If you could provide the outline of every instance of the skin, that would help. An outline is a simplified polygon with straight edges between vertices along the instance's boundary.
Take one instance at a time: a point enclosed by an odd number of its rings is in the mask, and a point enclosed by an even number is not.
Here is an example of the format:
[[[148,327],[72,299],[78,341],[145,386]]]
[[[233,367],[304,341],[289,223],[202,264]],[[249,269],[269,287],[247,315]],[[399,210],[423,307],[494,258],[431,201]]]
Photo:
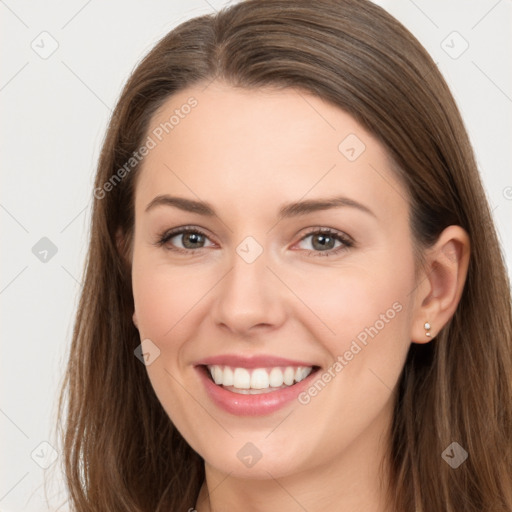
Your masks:
[[[133,318],[142,340],[150,338],[161,354],[145,368],[162,406],[187,441],[205,460],[206,479],[197,502],[189,504],[198,510],[293,511],[384,511],[379,465],[385,457],[397,383],[411,342],[428,343],[453,315],[461,295],[467,270],[469,241],[461,227],[449,226],[434,246],[425,251],[427,266],[416,276],[409,217],[408,193],[391,170],[384,147],[347,113],[313,95],[289,89],[240,90],[218,81],[191,88],[172,96],[153,117],[148,135],[194,95],[199,104],[146,156],[138,177],[135,196],[135,228],[131,254],[135,310]],[[220,354],[268,354],[313,362],[325,371],[349,349],[353,340],[397,303],[401,308],[306,406],[295,401],[274,413],[258,417],[236,417],[211,403],[193,365],[199,359]],[[349,205],[277,221],[278,208],[287,202],[330,197],[341,194],[370,208],[372,215]],[[163,204],[146,211],[147,205],[161,193],[211,203],[217,215],[208,217]],[[323,254],[344,244],[335,240],[323,251],[312,228],[328,228],[349,236],[355,243],[336,254]],[[198,242],[178,234],[163,247],[156,244],[162,231],[192,225],[207,236]],[[350,134],[355,134],[367,147],[355,161],[349,161],[337,147]],[[264,252],[253,262],[248,264],[235,250],[248,235],[254,238]],[[249,441],[261,452],[261,459],[250,468],[241,463],[236,453]],[[189,248],[187,255],[170,250],[172,246]],[[430,338],[425,335],[424,324],[428,320],[432,326]],[[382,483],[386,483],[387,473],[383,465]]]

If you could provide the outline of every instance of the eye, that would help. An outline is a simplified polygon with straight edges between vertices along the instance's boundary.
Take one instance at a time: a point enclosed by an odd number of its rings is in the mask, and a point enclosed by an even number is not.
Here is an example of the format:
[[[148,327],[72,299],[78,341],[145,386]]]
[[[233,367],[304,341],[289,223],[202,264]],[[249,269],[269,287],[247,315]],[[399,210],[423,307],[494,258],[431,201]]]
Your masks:
[[[336,254],[353,246],[354,242],[346,235],[340,232],[327,228],[315,228],[315,230],[311,231],[301,239],[301,243],[311,238],[310,245],[311,249],[306,248],[308,255],[317,256],[327,256]],[[339,245],[336,246],[337,241]]]
[[[299,244],[310,238],[310,248],[304,248],[309,256],[325,256],[334,255],[355,245],[353,240],[347,235],[329,228],[316,228],[307,234],[300,240]],[[166,249],[180,253],[188,254],[216,244],[204,245],[209,239],[205,233],[198,229],[190,226],[186,226],[166,231],[159,236],[155,245],[160,246],[165,246]]]
[[[205,248],[205,241],[209,240],[206,234],[196,228],[186,226],[186,227],[177,228],[163,233],[158,238],[156,245],[160,246],[164,246],[170,250],[183,253],[188,253],[195,250]]]

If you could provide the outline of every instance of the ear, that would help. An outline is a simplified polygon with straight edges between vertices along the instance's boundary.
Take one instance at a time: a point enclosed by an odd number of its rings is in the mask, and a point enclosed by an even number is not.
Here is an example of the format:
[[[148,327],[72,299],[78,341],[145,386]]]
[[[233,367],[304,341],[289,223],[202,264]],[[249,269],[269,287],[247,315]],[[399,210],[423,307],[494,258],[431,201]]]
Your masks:
[[[428,249],[425,255],[425,265],[419,277],[419,283],[415,291],[415,308],[412,326],[411,337],[412,342],[419,343],[426,343],[433,339],[436,335],[449,321],[455,312],[461,298],[467,275],[470,253],[470,241],[467,232],[460,226],[453,225],[448,227],[442,232],[434,246]]]

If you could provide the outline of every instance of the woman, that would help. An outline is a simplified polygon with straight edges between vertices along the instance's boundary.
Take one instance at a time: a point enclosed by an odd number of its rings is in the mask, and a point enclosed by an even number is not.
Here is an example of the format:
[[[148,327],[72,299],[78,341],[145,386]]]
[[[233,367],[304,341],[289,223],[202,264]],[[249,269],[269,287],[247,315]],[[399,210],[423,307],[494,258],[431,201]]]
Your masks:
[[[412,35],[383,9],[362,0],[252,0],[185,22],[168,34],[143,60],[126,85],[109,126],[97,172],[89,254],[61,405],[64,427],[65,471],[74,511],[362,510],[383,511],[512,511],[512,382],[510,294],[506,271],[469,140],[455,102],[431,58]]]

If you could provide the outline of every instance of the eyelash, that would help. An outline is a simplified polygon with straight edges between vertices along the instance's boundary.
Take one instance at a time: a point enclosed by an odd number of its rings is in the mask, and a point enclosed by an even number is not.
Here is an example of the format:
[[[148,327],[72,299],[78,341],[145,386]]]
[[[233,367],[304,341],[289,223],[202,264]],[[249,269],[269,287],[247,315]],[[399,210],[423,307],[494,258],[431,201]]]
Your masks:
[[[331,236],[344,244],[337,248],[325,251],[305,250],[309,256],[326,256],[335,255],[354,246],[355,245],[352,239],[343,233],[327,228],[314,228],[306,234],[300,239],[300,242],[312,235],[317,234],[323,234]],[[159,235],[155,245],[162,248],[171,239],[178,235],[189,234],[199,234],[207,238],[208,238],[206,234],[200,230],[191,226],[186,226],[167,231],[166,231]],[[169,250],[183,254],[189,254],[205,248],[189,249],[185,249],[173,246],[167,248]]]

